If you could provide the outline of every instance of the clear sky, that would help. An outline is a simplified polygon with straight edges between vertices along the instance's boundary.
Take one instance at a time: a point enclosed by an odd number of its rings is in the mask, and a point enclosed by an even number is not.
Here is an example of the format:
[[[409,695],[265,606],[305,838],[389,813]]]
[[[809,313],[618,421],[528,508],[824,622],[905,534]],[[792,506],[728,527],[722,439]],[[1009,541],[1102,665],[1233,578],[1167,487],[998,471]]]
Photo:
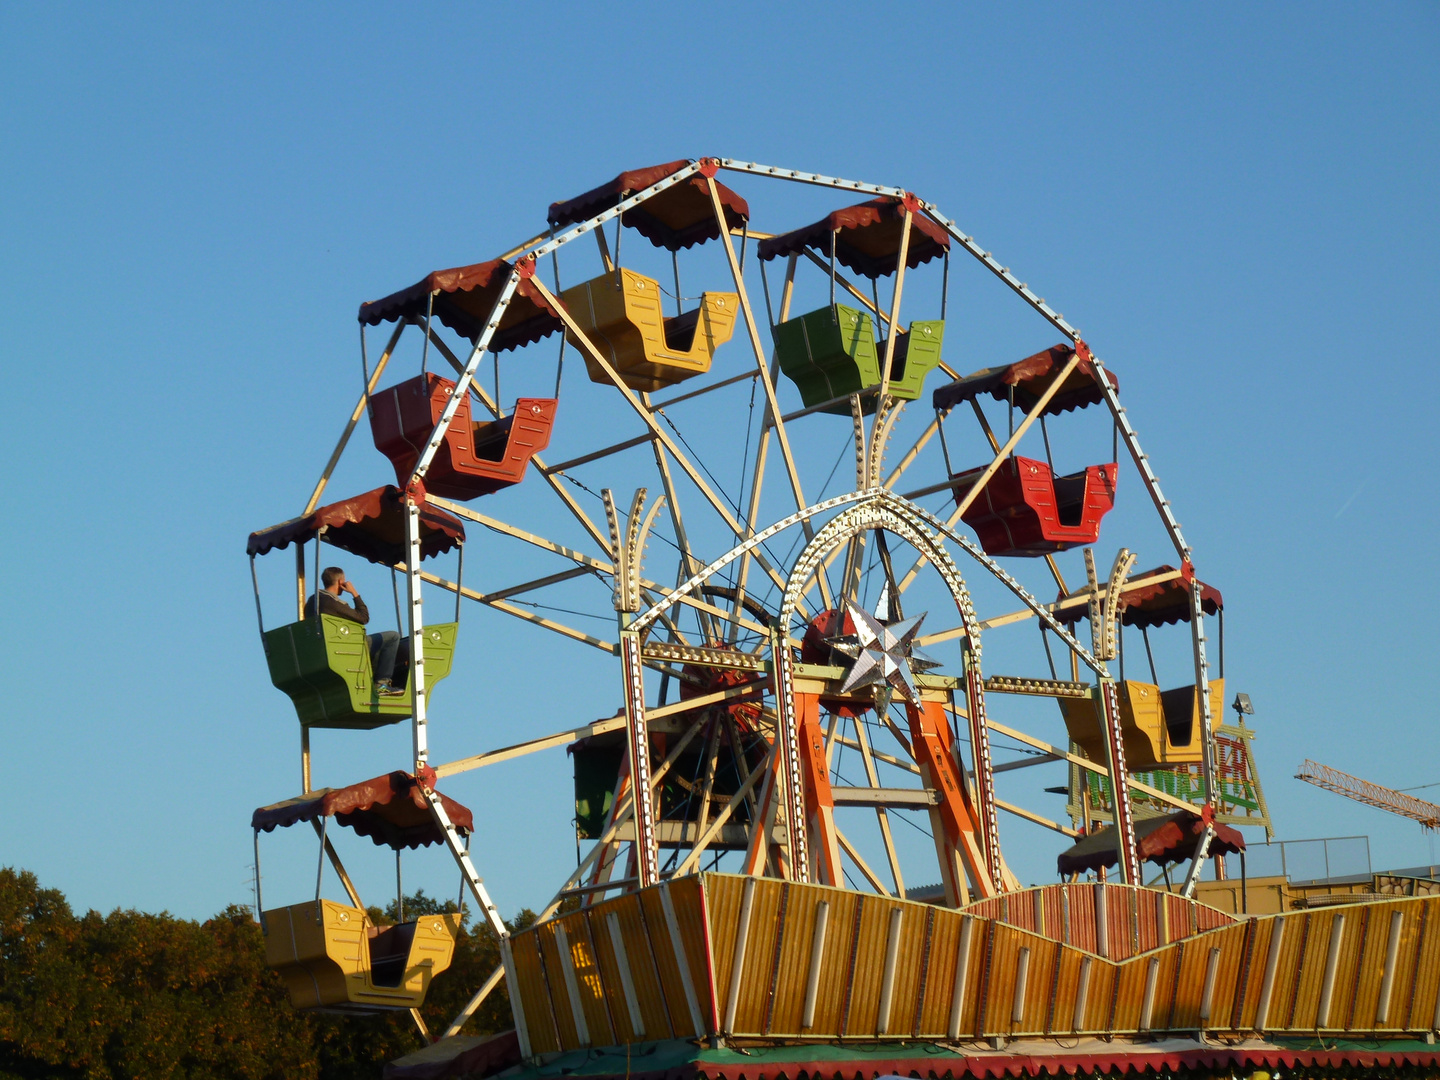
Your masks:
[[[131,906],[201,917],[249,896],[250,810],[298,789],[296,718],[264,673],[242,545],[246,533],[298,512],[358,391],[355,307],[438,268],[487,259],[540,229],[546,206],[631,168],[682,157],[724,155],[907,187],[934,201],[1067,315],[1122,378],[1125,401],[1190,538],[1202,576],[1225,592],[1229,685],[1255,699],[1258,759],[1280,838],[1369,834],[1377,867],[1423,864],[1432,852],[1419,827],[1292,780],[1306,756],[1397,787],[1440,782],[1436,737],[1437,370],[1433,327],[1440,273],[1437,213],[1440,10],[1435,4],[627,5],[6,5],[0,8],[0,283],[8,300],[1,346],[0,446],[13,481],[0,526],[0,611],[9,680],[0,717],[9,799],[0,862],[30,868],[82,907]],[[436,716],[437,756],[456,758],[614,712],[618,671],[492,613],[468,614],[446,716]],[[504,912],[542,903],[566,870],[569,764],[560,752],[464,778],[448,789],[482,818],[476,856]],[[346,783],[407,764],[407,732],[317,735],[316,783]],[[267,903],[305,895],[315,849],[308,835],[267,839]],[[1049,880],[1058,837],[1006,821],[1007,852],[1024,880]],[[570,410],[574,446],[634,434],[634,418],[577,388],[599,407]],[[347,495],[388,479],[362,428],[332,491]],[[344,850],[368,893],[390,889],[389,859],[353,843]],[[1004,297],[957,280],[951,316],[955,333]],[[482,537],[466,571],[490,586],[507,579],[509,550]],[[1102,562],[1128,542],[1147,566],[1174,558],[1154,533],[1134,542],[1116,529],[1101,537]],[[406,881],[449,892],[455,875],[436,854],[409,857]],[[946,358],[964,372],[1025,354],[959,348]],[[785,202],[756,228],[783,229],[811,220]],[[385,578],[350,561],[359,585],[384,608]],[[267,599],[277,611],[288,555],[267,566]],[[1032,323],[1015,344],[1052,345],[1055,333]],[[1121,503],[1144,510],[1132,477]],[[1055,795],[1031,801],[1058,817]]]

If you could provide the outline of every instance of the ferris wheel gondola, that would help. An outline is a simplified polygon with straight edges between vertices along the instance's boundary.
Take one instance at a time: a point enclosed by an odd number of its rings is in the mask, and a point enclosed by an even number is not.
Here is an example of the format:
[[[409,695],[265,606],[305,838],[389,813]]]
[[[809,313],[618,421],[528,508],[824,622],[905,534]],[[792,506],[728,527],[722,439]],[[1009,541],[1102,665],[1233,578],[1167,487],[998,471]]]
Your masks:
[[[251,824],[255,835],[257,900],[266,942],[266,963],[282,975],[296,1009],[359,1013],[414,1009],[423,1003],[431,980],[450,966],[460,922],[459,913],[427,914],[405,921],[403,891],[397,891],[395,924],[377,923],[361,905],[348,874],[340,874],[352,902],[347,905],[322,898],[318,872],[315,900],[266,910],[260,900],[259,834],[302,823],[315,824],[319,838],[321,872],[327,855],[342,869],[326,834],[330,820],[395,851],[398,883],[401,851],[445,842],[424,798],[418,797],[416,777],[398,771],[340,789],[321,789],[254,811]],[[473,831],[473,814],[460,804],[440,795],[454,829],[465,837]]]
[[[395,687],[402,692],[383,696],[375,678],[364,626],[352,620],[312,610],[315,604],[304,604],[305,582],[304,546],[314,542],[314,584],[320,588],[321,542],[391,569],[403,562],[405,551],[405,525],[402,492],[390,485],[321,508],[303,516],[251,534],[247,544],[261,636],[272,683],[290,697],[303,727],[365,730],[400,722],[413,715],[408,648],[400,653]],[[265,630],[255,558],[296,543],[296,589],[303,605],[300,620]],[[421,556],[432,557],[452,550],[463,552],[465,529],[461,520],[438,508],[424,504],[418,511]],[[450,673],[460,618],[458,601],[453,621],[426,624],[421,636],[427,679],[431,688]]]
[[[908,328],[875,338],[875,324],[895,311],[881,312],[877,293],[869,311],[836,302],[837,262],[870,279],[873,287],[881,276],[898,275],[892,308],[898,308],[903,272],[936,258],[944,259],[948,276],[950,237],[937,223],[919,214],[914,199],[881,196],[866,203],[837,210],[813,224],[761,241],[756,252],[763,262],[790,255],[785,284],[787,293],[794,279],[795,256],[804,254],[818,262],[817,252],[828,255],[830,304],[802,315],[784,318],[775,327],[775,352],[782,371],[794,382],[806,407],[848,415],[850,395],[860,395],[865,413],[873,412],[882,389],[898,401],[918,400],[926,376],[940,363],[945,324],[946,290],[942,287],[939,319],[913,321]],[[887,378],[882,378],[882,363],[887,365]]]
[[[1101,520],[1114,506],[1119,465],[1115,462],[1088,466],[1079,473],[1056,475],[1044,417],[1104,402],[1097,372],[1083,343],[1058,345],[1010,365],[982,370],[934,391],[933,404],[938,416],[965,402],[976,403],[978,417],[978,398],[987,395],[1008,403],[1012,417],[1016,405],[1027,413],[1034,411],[1041,395],[1061,370],[1070,370],[1039,414],[1046,453],[1045,461],[1014,454],[987,478],[961,516],[975,530],[987,554],[999,556],[1040,556],[1098,542]],[[957,503],[975,488],[988,469],[984,466],[951,475]],[[1118,379],[1107,368],[1102,374],[1112,391],[1118,389]]]

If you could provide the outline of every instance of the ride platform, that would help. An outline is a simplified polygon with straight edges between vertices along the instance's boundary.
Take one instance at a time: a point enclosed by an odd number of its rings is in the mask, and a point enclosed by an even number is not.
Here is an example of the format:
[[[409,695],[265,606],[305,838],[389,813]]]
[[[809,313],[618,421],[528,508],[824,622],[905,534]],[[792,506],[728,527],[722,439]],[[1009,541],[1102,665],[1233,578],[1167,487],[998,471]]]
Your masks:
[[[738,1048],[699,1046],[687,1040],[669,1040],[635,1046],[567,1052],[521,1068],[513,1031],[496,1036],[447,1038],[388,1064],[384,1080],[445,1080],[488,1077],[502,1071],[512,1080],[789,1080],[845,1080],[904,1077],[938,1080],[1072,1076],[1253,1076],[1285,1070],[1307,1070],[1307,1076],[1329,1069],[1338,1075],[1426,1076],[1440,1064],[1440,1048],[1418,1040],[1398,1040],[1382,1044],[1294,1039],[1248,1039],[1230,1043],[1197,1043],[1194,1039],[1170,1038],[1150,1041],[1081,1039],[1063,1045],[1039,1040],[1017,1040],[1000,1049],[980,1045],[944,1046],[900,1040],[870,1045],[775,1045]]]

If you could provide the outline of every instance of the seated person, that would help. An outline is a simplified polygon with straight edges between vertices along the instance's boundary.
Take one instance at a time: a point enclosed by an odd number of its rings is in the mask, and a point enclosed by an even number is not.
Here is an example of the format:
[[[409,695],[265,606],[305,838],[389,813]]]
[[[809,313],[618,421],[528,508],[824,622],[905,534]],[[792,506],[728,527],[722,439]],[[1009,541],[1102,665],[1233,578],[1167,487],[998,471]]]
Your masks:
[[[341,568],[329,566],[321,574],[321,588],[306,606],[305,618],[314,617],[317,606],[320,614],[336,616],[364,625],[369,621],[368,608]],[[406,691],[392,686],[402,645],[401,636],[397,631],[386,630],[365,635],[372,662],[372,672],[377,694],[381,696],[402,696]],[[354,598],[353,607],[339,598],[346,592]],[[401,662],[401,668],[408,665],[408,641],[404,641],[406,655]]]

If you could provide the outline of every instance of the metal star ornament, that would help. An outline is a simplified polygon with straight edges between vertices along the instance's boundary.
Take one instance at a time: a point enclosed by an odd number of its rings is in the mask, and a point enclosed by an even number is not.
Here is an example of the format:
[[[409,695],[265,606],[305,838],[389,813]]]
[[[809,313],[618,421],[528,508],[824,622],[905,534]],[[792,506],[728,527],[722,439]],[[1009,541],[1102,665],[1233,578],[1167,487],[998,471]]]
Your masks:
[[[913,704],[919,699],[913,675],[941,665],[914,647],[913,642],[926,614],[892,623],[884,623],[868,612],[851,603],[846,605],[846,612],[855,629],[855,633],[843,635],[831,640],[832,648],[853,659],[841,687],[842,694],[873,684],[880,684],[880,695],[887,699],[892,693]]]

